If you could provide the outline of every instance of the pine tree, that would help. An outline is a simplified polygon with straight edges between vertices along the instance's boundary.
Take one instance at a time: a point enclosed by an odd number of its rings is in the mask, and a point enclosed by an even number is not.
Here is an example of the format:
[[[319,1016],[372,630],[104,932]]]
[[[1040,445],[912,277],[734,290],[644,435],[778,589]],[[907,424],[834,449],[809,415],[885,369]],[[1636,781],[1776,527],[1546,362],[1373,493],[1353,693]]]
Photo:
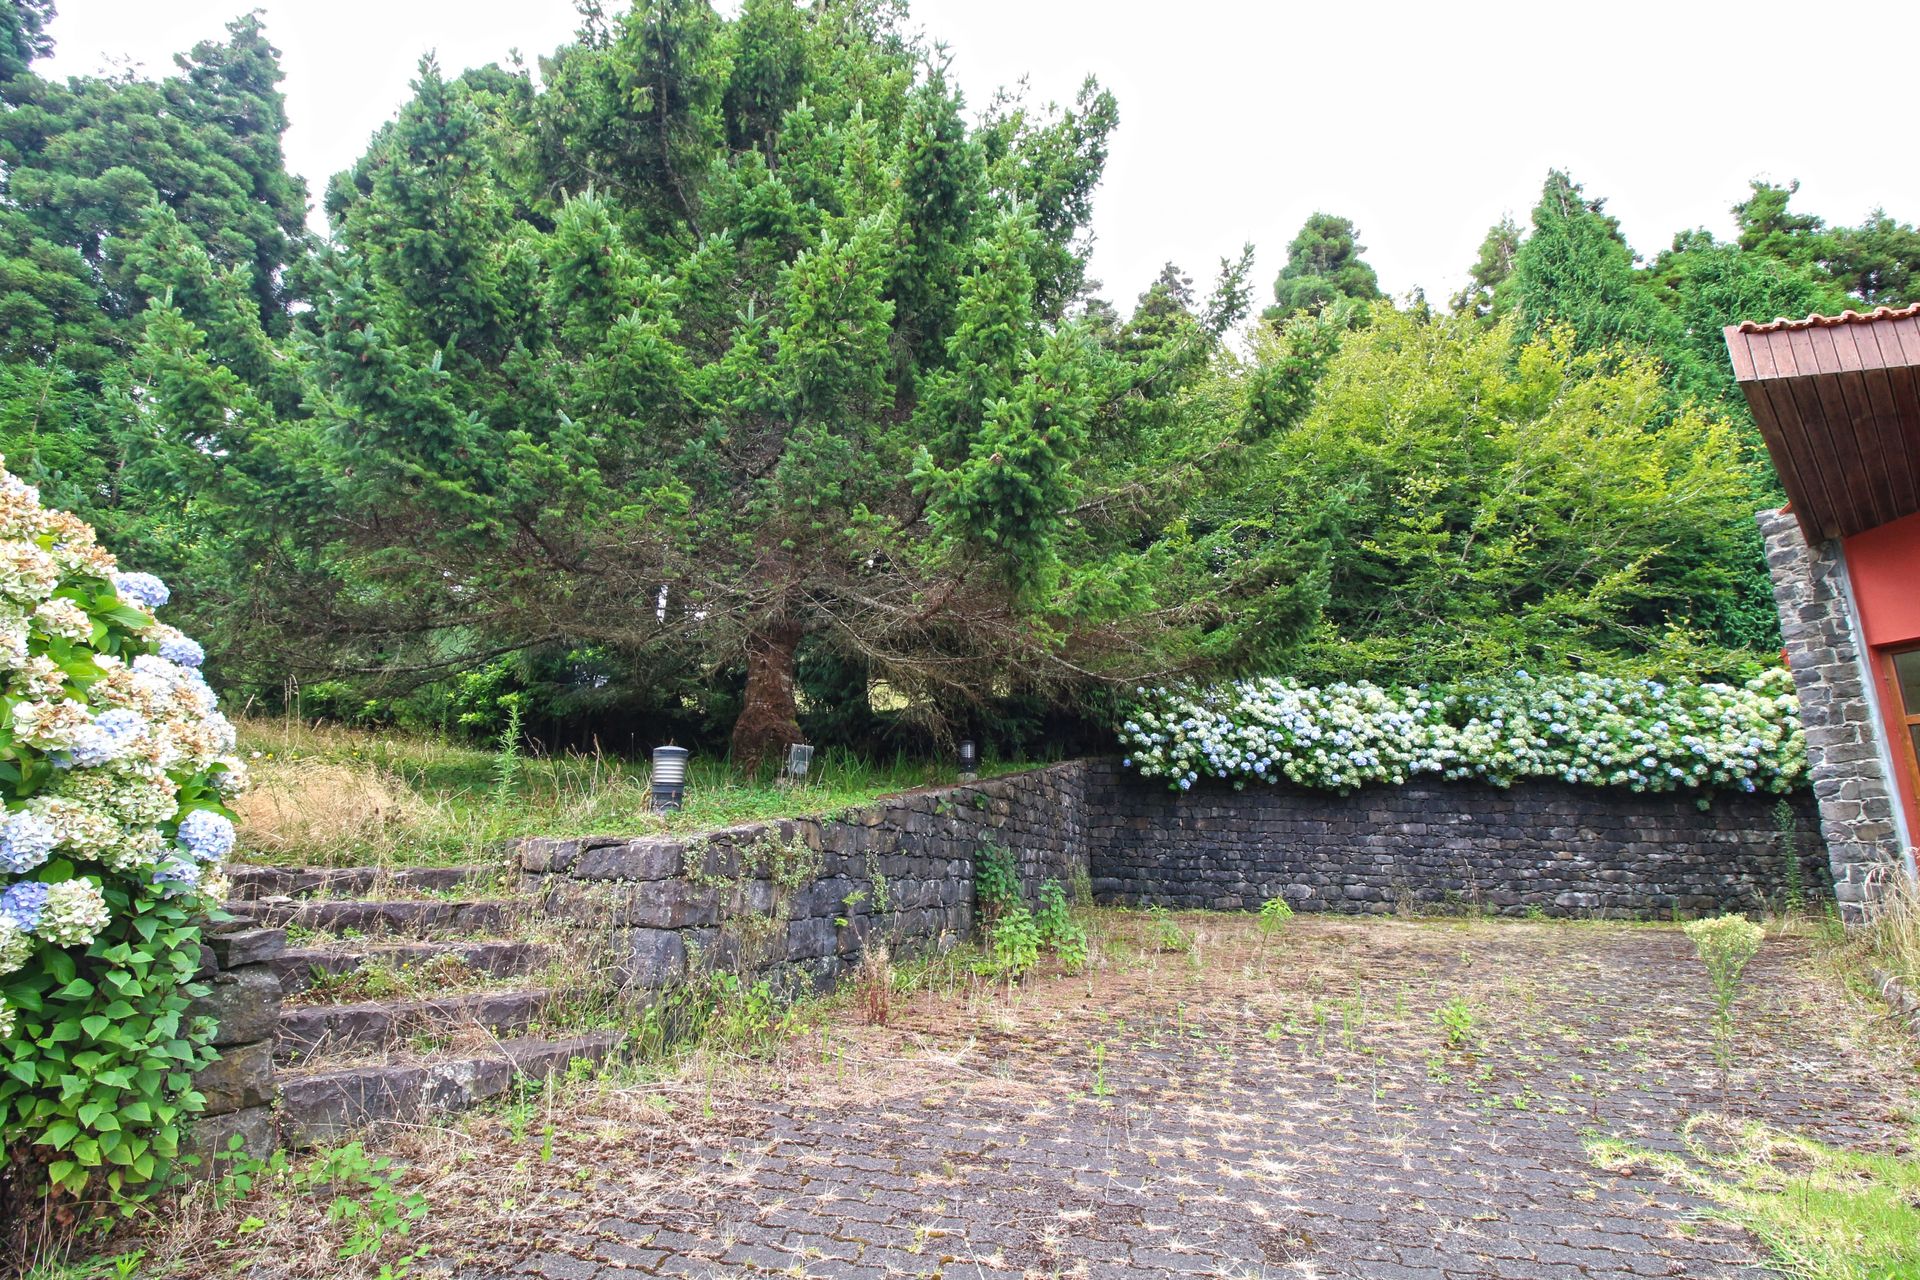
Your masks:
[[[1316,315],[1337,302],[1348,299],[1369,302],[1382,297],[1375,271],[1361,257],[1366,247],[1358,243],[1356,229],[1348,219],[1325,213],[1314,213],[1288,246],[1288,257],[1274,284],[1276,304],[1264,314],[1274,323],[1300,311]]]
[[[246,456],[269,470],[267,510],[286,543],[328,548],[329,585],[294,576],[313,618],[363,665],[424,665],[417,646],[485,653],[589,645],[616,656],[630,684],[673,686],[692,663],[741,681],[732,750],[750,768],[801,737],[796,681],[802,668],[887,679],[924,716],[982,700],[999,681],[1048,697],[1110,679],[1232,661],[1246,652],[1229,600],[1270,582],[1215,573],[1205,583],[1167,571],[1190,547],[1160,543],[1180,494],[1207,477],[1199,460],[1239,438],[1238,420],[1176,432],[1135,405],[1169,383],[1164,344],[1134,356],[1103,345],[1064,309],[1085,285],[1085,224],[1115,113],[1109,96],[1089,85],[1067,111],[1040,111],[1003,100],[973,129],[940,67],[853,0],[788,11],[756,0],[731,21],[687,0],[654,0],[615,20],[589,20],[580,39],[543,61],[546,85],[525,98],[511,79],[447,79],[425,65],[413,100],[329,196],[339,243],[317,264],[306,421],[284,423]],[[1244,303],[1243,284],[1213,300],[1183,346],[1201,364]]]
[[[1469,270],[1469,285],[1450,302],[1454,314],[1470,314],[1482,320],[1498,320],[1513,308],[1514,271],[1523,237],[1520,228],[1511,216],[1505,216],[1491,228],[1482,242],[1475,263]]]
[[[1531,333],[1558,323],[1570,327],[1578,350],[1585,351],[1616,344],[1664,355],[1678,347],[1678,325],[1635,271],[1634,255],[1620,232],[1617,220],[1604,212],[1604,200],[1588,198],[1568,174],[1550,172],[1539,203],[1533,211],[1531,230],[1515,257],[1515,292],[1525,329]]]

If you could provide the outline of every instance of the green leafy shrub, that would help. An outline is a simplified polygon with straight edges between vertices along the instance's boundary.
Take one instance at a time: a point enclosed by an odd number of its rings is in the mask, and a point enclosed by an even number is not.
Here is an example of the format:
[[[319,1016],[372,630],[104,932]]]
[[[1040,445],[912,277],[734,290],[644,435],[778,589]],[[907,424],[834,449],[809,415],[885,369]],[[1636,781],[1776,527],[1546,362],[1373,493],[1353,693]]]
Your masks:
[[[1022,900],[1015,857],[1009,849],[996,843],[989,842],[983,845],[976,856],[974,874],[976,900],[982,913],[989,917]]]
[[[1023,902],[1017,902],[997,916],[988,928],[986,955],[989,972],[1013,979],[1035,966],[1039,959],[1040,934],[1032,913]]]
[[[191,1088],[191,1073],[210,1062],[211,1023],[187,1017],[200,955],[199,918],[227,892],[219,866],[235,834],[224,800],[244,781],[229,726],[202,676],[200,646],[153,617],[169,592],[151,575],[121,573],[84,521],[40,506],[36,492],[0,468],[0,666],[6,681],[0,727],[0,1139],[11,1165],[5,1184],[16,1199],[54,1193],[68,1200],[126,1205],[165,1180],[180,1153],[184,1124],[203,1101]],[[77,1212],[63,1205],[55,1219],[72,1222]]]
[[[1064,968],[1069,972],[1076,972],[1085,966],[1089,955],[1088,939],[1084,928],[1071,912],[1065,889],[1057,879],[1048,878],[1041,886],[1039,893],[1040,908],[1036,920],[1040,942],[1058,955]]]
[[[1122,726],[1128,766],[1184,791],[1204,777],[1350,790],[1368,783],[1403,783],[1420,773],[1506,785],[1524,777],[1654,792],[1694,788],[1787,792],[1802,782],[1806,768],[1805,746],[1792,679],[1776,668],[1738,686],[1710,682],[1635,680],[1589,674],[1539,678],[1522,671],[1508,679],[1386,688],[1364,682],[1313,687],[1282,679],[1255,679],[1201,691],[1140,690],[1142,700]]]

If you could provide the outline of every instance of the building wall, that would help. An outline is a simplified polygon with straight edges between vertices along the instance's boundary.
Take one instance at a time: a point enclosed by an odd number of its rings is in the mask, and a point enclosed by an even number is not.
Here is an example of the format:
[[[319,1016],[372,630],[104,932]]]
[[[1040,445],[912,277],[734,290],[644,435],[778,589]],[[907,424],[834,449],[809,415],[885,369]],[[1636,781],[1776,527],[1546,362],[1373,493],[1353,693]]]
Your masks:
[[[1895,679],[1891,653],[1920,645],[1920,514],[1914,514],[1845,539],[1842,546],[1872,677],[1877,683],[1881,727],[1893,769],[1894,786],[1903,806],[1909,843],[1920,829],[1920,759],[1916,759],[1911,737],[1900,713],[1902,703]]]
[[[1089,769],[1086,811],[1094,891],[1100,900],[1187,908],[1252,909],[1271,896],[1284,896],[1295,909],[1355,913],[1471,908],[1499,913],[1638,918],[1753,911],[1779,905],[1788,895],[1789,859],[1799,868],[1800,890],[1809,900],[1829,892],[1826,858],[1809,795],[1792,797],[1789,822],[1781,823],[1777,795],[1715,795],[1703,811],[1695,796],[1533,782],[1502,788],[1482,783],[1437,781],[1368,787],[1345,796],[1289,786],[1208,783],[1182,793],[1106,764]]]
[[[1877,884],[1899,871],[1904,860],[1888,751],[1850,606],[1845,558],[1837,542],[1810,547],[1791,513],[1768,510],[1757,517],[1764,539],[1787,660],[1795,680],[1808,747],[1811,779],[1839,906],[1847,920],[1861,920]]]

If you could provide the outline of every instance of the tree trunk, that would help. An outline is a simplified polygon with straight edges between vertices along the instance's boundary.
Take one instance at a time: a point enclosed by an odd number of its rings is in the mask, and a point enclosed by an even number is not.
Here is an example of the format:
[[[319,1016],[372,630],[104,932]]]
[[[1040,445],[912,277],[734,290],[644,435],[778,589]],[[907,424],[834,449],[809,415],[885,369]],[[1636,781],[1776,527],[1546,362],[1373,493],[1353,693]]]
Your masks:
[[[795,695],[796,653],[803,631],[795,621],[775,621],[752,632],[747,641],[747,678],[743,704],[732,733],[732,754],[735,767],[748,774],[757,772],[768,759],[782,758],[788,745],[802,741]]]

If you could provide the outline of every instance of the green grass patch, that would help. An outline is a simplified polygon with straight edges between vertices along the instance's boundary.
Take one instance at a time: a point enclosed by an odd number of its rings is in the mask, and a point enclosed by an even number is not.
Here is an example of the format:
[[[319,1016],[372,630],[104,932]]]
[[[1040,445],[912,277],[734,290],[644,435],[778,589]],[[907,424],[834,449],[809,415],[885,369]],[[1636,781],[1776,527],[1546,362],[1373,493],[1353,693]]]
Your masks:
[[[1782,1270],[1806,1280],[1916,1280],[1920,1269],[1920,1160],[1839,1149],[1761,1123],[1710,1115],[1692,1117],[1682,1131],[1686,1155],[1655,1152],[1607,1138],[1588,1143],[1589,1155],[1600,1168],[1623,1172],[1641,1168],[1712,1201],[1729,1219],[1758,1235]]]

